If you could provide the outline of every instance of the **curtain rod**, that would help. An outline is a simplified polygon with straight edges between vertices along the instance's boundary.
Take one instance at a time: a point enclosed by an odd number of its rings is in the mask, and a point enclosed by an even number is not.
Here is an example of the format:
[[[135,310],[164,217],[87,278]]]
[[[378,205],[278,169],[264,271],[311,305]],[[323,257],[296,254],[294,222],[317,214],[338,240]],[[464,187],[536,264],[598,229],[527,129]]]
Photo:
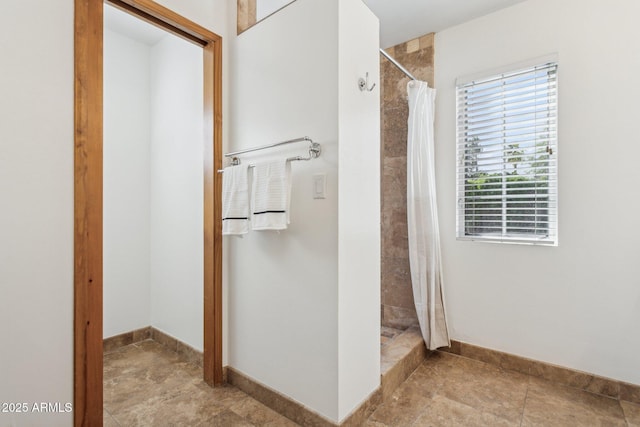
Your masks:
[[[380,53],[388,60],[407,76],[413,80],[417,80],[407,69],[400,64],[385,51],[383,49],[379,49]]]

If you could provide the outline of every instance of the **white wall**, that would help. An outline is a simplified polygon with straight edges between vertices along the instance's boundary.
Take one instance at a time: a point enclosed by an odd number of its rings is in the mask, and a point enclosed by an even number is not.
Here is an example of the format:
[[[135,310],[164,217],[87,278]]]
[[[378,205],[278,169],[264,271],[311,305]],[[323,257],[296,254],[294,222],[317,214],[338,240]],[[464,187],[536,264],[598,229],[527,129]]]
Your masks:
[[[151,325],[200,350],[203,346],[203,215],[203,179],[202,48],[168,34],[151,46],[111,31],[105,30],[105,42],[104,244],[104,336],[107,337]],[[146,26],[145,22],[137,21],[137,25]]]
[[[640,62],[633,41],[640,38],[636,17],[640,15],[640,4],[634,0],[599,1],[595,0],[532,0],[436,34],[435,66],[436,86],[438,90],[436,133],[437,172],[448,314],[452,335],[455,339],[617,379],[640,384],[638,325],[640,321],[640,265],[637,261],[639,230],[635,225],[640,202],[634,195],[638,194],[640,145],[636,143],[637,101],[640,91],[635,82],[640,72]],[[559,53],[559,247],[547,247],[489,244],[455,240],[455,117],[454,86],[456,77],[486,70],[554,52]]]
[[[3,58],[2,79],[0,83],[0,113],[3,119],[0,128],[0,195],[2,199],[0,216],[0,289],[3,296],[0,300],[0,330],[5,340],[0,355],[0,401],[51,402],[73,402],[73,25],[74,9],[72,0],[52,1],[37,0],[33,2],[0,2],[0,53]],[[163,0],[162,3],[224,37],[226,33],[227,2],[223,0]],[[45,414],[11,415],[0,413],[0,425],[33,426],[72,425],[72,414]]]
[[[222,106],[223,149],[227,152],[230,124],[230,67],[230,49],[229,38],[235,37],[236,27],[236,3],[223,0],[158,0],[159,3],[216,33],[223,38],[222,49],[223,62],[222,79]],[[223,260],[223,365],[228,364],[228,350],[229,346],[228,337],[228,299],[229,291],[228,286],[227,267]],[[222,251],[227,251],[225,246]]]
[[[362,94],[357,89],[357,75],[369,71],[375,79],[378,73],[377,25],[370,13],[355,1],[299,0],[231,41],[232,104],[231,108],[230,151],[307,135],[322,144],[322,156],[314,161],[292,163],[293,183],[290,228],[282,232],[251,232],[243,238],[227,237],[225,259],[228,264],[229,288],[229,365],[336,422],[375,389],[379,380],[379,269],[379,223],[376,219],[378,208],[355,228],[352,207],[360,201],[365,207],[376,203],[379,193],[377,148],[379,144],[379,107],[376,93]],[[244,162],[304,154],[307,146],[300,144],[243,156]],[[327,179],[327,199],[312,199],[312,175],[325,172]],[[346,193],[365,178],[371,178],[370,187],[358,190],[361,198],[349,199]],[[343,155],[351,154],[351,148],[359,154],[340,167]],[[368,42],[354,58],[347,58],[363,40]],[[374,147],[375,152],[362,155],[359,148],[366,144]],[[367,289],[371,292],[356,301],[355,294]],[[352,254],[364,246],[368,248],[351,260]],[[340,62],[338,48],[344,44],[344,56]],[[354,362],[363,352],[364,357],[356,368]],[[361,161],[350,174],[348,166]],[[352,85],[343,94],[343,85]]]
[[[337,325],[338,271],[338,124],[337,120],[338,98],[338,40],[337,1],[299,0],[237,37],[231,37],[231,102],[230,151],[308,135],[322,145],[323,152],[319,160],[292,163],[293,180],[290,227],[284,232],[251,232],[243,238],[225,237],[229,247],[224,256],[228,260],[229,294],[229,365],[332,419],[337,419],[338,359]],[[306,145],[300,144],[243,157],[247,160],[306,154]],[[314,199],[311,195],[313,173],[327,173],[327,199]]]
[[[150,229],[151,325],[186,343],[199,350],[203,349],[203,141],[203,55],[200,47],[173,36],[164,38],[152,47],[150,63],[151,111],[150,190]]]
[[[380,115],[379,20],[360,0],[339,0],[339,64],[338,73],[339,103],[338,107],[339,139],[338,227],[339,231],[338,251],[339,281],[338,295],[339,391],[339,419],[342,419],[360,404],[363,398],[378,387],[380,375],[380,173]],[[364,77],[368,71],[370,84],[377,84],[372,92],[361,92],[356,83],[359,77]]]
[[[0,2],[0,54],[2,58],[2,78],[0,82],[0,199],[0,331],[3,341],[0,357],[0,402],[72,402],[73,316],[73,2],[69,0],[54,2],[38,0],[34,2]],[[0,426],[15,425],[71,425],[72,414],[0,414]]]
[[[103,210],[103,297],[104,315],[103,336],[109,337],[148,326],[151,318],[150,305],[150,142],[151,135],[149,70],[150,72],[150,46],[112,31],[104,30],[104,87]]]
[[[275,12],[295,0],[256,0],[256,18],[258,21]]]

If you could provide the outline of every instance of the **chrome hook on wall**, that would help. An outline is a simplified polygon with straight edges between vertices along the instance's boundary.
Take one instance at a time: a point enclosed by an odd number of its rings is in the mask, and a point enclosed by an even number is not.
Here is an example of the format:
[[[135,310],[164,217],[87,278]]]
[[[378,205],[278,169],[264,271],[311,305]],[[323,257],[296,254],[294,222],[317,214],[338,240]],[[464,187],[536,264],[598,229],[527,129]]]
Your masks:
[[[358,87],[360,91],[364,91],[366,90],[370,92],[375,88],[376,84],[377,83],[373,83],[373,84],[369,89],[368,75],[368,71],[366,74],[366,78],[359,77],[358,82]]]

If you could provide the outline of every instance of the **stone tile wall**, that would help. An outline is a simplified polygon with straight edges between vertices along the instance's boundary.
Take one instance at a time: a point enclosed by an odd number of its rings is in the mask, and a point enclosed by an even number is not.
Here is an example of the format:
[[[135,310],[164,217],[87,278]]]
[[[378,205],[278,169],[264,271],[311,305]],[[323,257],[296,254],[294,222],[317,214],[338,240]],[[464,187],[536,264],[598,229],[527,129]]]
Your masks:
[[[406,146],[408,110],[406,89],[409,79],[385,58],[381,55],[381,174],[382,178],[381,229],[382,248],[381,273],[382,325],[402,329],[417,324],[410,279],[407,232],[406,205],[406,175],[407,155]],[[385,50],[417,78],[427,82],[432,88],[434,83],[434,34],[432,33]]]
[[[252,26],[256,24],[257,20],[256,0],[237,0],[237,35],[243,32]]]

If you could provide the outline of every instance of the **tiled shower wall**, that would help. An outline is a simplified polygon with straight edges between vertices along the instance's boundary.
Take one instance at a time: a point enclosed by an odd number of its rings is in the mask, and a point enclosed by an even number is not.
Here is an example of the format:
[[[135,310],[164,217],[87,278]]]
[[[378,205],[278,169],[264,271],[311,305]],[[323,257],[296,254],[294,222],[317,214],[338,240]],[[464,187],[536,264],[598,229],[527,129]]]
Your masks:
[[[408,110],[406,89],[409,78],[381,55],[381,86],[382,90],[381,115],[381,155],[382,181],[381,185],[382,197],[381,209],[382,261],[381,270],[382,326],[405,328],[417,323],[410,278],[407,230],[406,205],[406,182],[407,152],[406,147]],[[385,50],[418,79],[425,81],[432,87],[434,83],[434,34],[432,33]]]
[[[237,34],[239,34],[256,24],[257,11],[256,6],[256,0],[237,0]]]

